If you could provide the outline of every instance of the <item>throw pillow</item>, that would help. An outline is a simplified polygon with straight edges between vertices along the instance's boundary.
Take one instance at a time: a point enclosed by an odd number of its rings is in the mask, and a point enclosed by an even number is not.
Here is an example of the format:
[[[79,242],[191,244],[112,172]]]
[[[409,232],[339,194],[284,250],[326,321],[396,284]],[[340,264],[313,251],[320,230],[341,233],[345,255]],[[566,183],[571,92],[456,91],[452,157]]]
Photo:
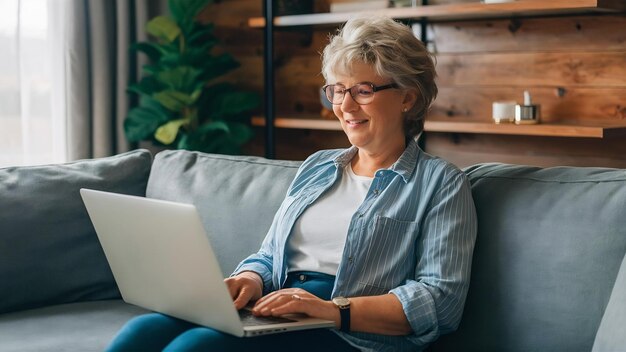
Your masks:
[[[0,313],[69,302],[118,298],[119,292],[79,193],[80,188],[88,188],[134,195],[144,195],[151,165],[151,156],[148,151],[138,150],[111,157],[56,165],[1,168],[0,174]]]

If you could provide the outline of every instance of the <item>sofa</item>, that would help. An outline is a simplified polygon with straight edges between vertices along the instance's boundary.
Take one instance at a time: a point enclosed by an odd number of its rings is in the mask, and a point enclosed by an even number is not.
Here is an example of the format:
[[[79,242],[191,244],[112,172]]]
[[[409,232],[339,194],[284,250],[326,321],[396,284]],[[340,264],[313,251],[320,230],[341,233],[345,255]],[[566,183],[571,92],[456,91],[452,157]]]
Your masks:
[[[240,260],[258,248],[300,163],[245,156],[226,156],[184,151],[163,151],[153,157],[147,150],[137,150],[106,158],[83,160],[66,164],[0,169],[0,351],[101,351],[127,319],[147,311],[123,302],[79,194],[79,188],[89,188],[193,204],[197,206],[225,276],[229,274]],[[626,351],[626,171],[617,169],[564,167],[548,168],[499,164],[480,164],[465,169],[471,184],[477,211],[479,227],[472,268],[470,287],[461,324],[456,332],[443,336],[428,349],[436,351]]]

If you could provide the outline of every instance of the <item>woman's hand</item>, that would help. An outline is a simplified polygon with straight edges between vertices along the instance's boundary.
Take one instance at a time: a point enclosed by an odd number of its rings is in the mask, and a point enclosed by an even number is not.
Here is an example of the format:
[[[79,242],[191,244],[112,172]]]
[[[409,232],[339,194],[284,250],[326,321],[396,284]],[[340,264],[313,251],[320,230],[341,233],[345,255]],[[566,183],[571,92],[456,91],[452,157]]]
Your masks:
[[[245,271],[233,277],[228,278],[224,280],[226,284],[237,310],[241,309],[247,305],[251,301],[257,300],[262,297],[263,283],[262,279],[258,274],[249,271]]]
[[[305,314],[311,317],[334,321],[337,328],[340,326],[340,316],[339,309],[330,301],[325,301],[310,293],[302,289],[296,288],[288,288],[272,292],[258,300],[252,310],[253,314],[259,316],[281,316],[286,314],[299,313]]]

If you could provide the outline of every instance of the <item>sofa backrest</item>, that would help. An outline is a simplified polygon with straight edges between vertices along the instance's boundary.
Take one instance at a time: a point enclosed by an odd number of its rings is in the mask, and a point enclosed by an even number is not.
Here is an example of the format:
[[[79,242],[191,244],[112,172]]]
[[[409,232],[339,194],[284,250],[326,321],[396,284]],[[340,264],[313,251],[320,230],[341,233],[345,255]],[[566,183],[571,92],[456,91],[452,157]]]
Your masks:
[[[257,157],[216,155],[178,150],[160,152],[155,157],[147,186],[146,197],[193,204],[197,207],[224,275],[228,276],[242,259],[257,251],[269,228],[275,213],[280,205],[301,162],[270,160]]]
[[[472,184],[472,191],[477,210],[479,227],[473,262],[471,282],[463,317],[458,331],[439,340],[433,349],[447,351],[589,351],[606,307],[621,263],[626,251],[626,170],[595,168],[560,167],[544,169],[533,167],[496,164],[482,164],[465,169]]]
[[[547,169],[499,164],[484,164],[467,168],[477,209],[479,228],[468,297],[459,331],[442,338],[433,350],[520,351],[539,350],[562,351],[589,351],[611,294],[620,265],[626,252],[626,170],[560,167]],[[229,274],[240,260],[257,250],[301,162],[269,160],[255,157],[234,157],[183,151],[164,151],[156,156],[148,179],[151,157],[147,151],[136,151],[115,157],[39,167],[0,169],[0,313],[51,304],[118,297],[117,289],[78,192],[83,187],[139,195],[160,199],[196,204],[225,275]],[[620,320],[608,315],[605,325]]]

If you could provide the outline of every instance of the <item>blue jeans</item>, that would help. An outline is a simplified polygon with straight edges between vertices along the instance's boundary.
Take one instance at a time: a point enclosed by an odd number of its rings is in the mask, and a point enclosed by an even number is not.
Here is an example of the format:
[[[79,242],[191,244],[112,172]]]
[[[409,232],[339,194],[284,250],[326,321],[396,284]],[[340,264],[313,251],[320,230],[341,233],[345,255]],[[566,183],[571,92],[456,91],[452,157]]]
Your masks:
[[[107,351],[199,351],[298,351],[359,351],[328,329],[315,329],[254,337],[240,338],[165,315],[158,313],[152,313],[133,318],[125,325],[107,348]],[[306,272],[289,273],[285,287],[301,288],[323,299],[330,299],[335,276],[318,273]]]

